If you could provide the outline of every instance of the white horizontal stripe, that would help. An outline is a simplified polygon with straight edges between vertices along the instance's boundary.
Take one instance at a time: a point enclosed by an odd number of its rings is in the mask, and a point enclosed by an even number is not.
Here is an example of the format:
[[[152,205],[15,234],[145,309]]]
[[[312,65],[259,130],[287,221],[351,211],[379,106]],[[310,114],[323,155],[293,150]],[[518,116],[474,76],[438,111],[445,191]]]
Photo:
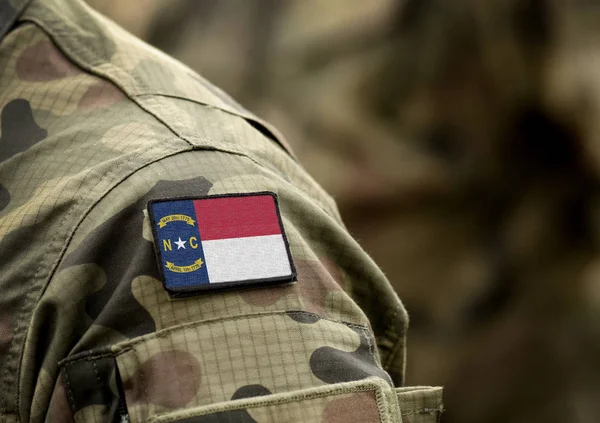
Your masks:
[[[210,283],[218,283],[282,277],[291,275],[291,268],[287,252],[282,235],[274,235],[202,241],[202,246]]]

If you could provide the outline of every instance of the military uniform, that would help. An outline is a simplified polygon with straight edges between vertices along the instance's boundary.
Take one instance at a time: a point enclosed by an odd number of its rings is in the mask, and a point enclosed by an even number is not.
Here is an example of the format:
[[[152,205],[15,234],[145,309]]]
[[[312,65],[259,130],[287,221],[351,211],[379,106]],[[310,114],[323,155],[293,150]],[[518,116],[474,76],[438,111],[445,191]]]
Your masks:
[[[13,0],[0,4],[0,367],[0,422],[322,422],[436,422],[441,412],[441,388],[403,388],[407,314],[385,277],[345,230],[333,200],[303,171],[277,132],[183,65],[149,47],[75,0]],[[278,200],[280,222],[290,254],[294,283],[273,283],[265,287],[235,287],[229,291],[191,292],[181,299],[166,288],[153,221],[147,204],[158,200],[215,198],[220,195],[243,199],[254,193],[268,193]],[[181,247],[197,245],[197,241],[179,239]]]

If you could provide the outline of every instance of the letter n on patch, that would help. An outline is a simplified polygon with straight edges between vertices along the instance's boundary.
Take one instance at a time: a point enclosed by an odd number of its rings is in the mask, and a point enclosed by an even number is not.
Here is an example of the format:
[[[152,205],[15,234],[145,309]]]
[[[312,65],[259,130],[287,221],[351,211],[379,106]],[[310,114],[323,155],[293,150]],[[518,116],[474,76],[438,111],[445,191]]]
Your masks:
[[[171,296],[186,296],[201,292],[274,285],[296,281],[295,269],[281,219],[276,194],[268,192],[259,193],[222,195],[193,198],[160,199],[148,202],[148,209],[154,236],[154,244],[164,286]]]

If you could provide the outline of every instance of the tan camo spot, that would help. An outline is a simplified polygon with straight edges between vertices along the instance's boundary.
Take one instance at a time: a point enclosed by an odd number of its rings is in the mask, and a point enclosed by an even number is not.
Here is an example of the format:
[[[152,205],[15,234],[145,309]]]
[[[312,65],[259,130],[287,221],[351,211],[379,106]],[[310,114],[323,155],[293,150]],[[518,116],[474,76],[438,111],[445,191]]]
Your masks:
[[[89,405],[75,412],[74,418],[75,422],[102,422],[106,415],[107,407],[104,405]]]
[[[332,319],[346,321],[350,321],[365,325],[369,324],[367,319],[362,315],[361,310],[355,302],[350,299],[346,293],[340,290],[341,291],[333,291],[328,293],[324,304],[325,315]]]
[[[157,135],[151,126],[148,123],[134,122],[127,123],[115,126],[106,131],[100,140],[101,143],[115,151],[131,151],[134,149],[140,148],[147,144],[149,139],[155,139]]]
[[[5,236],[10,229],[19,226],[29,226],[42,219],[45,215],[53,212],[53,204],[48,204],[46,196],[50,186],[58,191],[62,191],[69,182],[68,178],[56,177],[58,178],[49,178],[44,181],[39,181],[39,185],[24,179],[14,179],[7,182],[6,187],[13,195],[10,203],[3,211],[3,215],[0,219],[0,237]],[[34,164],[27,164],[30,167]]]
[[[27,100],[30,104],[34,112],[42,111],[51,113],[50,118],[58,116],[68,116],[73,114],[78,108],[78,103],[87,90],[89,86],[97,81],[96,78],[86,74],[78,74],[58,80],[45,81],[36,83],[24,83],[13,79],[4,90],[2,98],[0,100],[0,109],[5,107],[8,101],[15,98]]]
[[[271,289],[267,288],[235,291],[194,296],[182,299],[171,300],[160,281],[150,276],[138,276],[132,282],[132,292],[137,301],[146,309],[153,319],[157,330],[168,328],[177,325],[211,318],[235,316],[246,313],[252,313],[276,310],[300,310],[300,301],[297,296],[285,295],[279,297],[279,292],[290,292],[290,287],[284,287]]]
[[[143,222],[142,237],[148,241],[154,243],[154,241],[151,224],[148,213],[148,209],[143,209],[144,218]]]

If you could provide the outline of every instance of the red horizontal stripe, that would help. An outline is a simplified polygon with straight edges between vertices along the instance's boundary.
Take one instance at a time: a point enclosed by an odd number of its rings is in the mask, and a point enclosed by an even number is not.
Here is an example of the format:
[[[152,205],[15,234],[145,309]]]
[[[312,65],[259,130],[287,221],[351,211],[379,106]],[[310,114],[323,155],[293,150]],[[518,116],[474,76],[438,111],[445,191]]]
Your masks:
[[[259,195],[255,196],[223,197],[194,200],[194,204],[201,240],[207,240],[248,237],[281,234],[279,222],[274,199],[271,195]]]

